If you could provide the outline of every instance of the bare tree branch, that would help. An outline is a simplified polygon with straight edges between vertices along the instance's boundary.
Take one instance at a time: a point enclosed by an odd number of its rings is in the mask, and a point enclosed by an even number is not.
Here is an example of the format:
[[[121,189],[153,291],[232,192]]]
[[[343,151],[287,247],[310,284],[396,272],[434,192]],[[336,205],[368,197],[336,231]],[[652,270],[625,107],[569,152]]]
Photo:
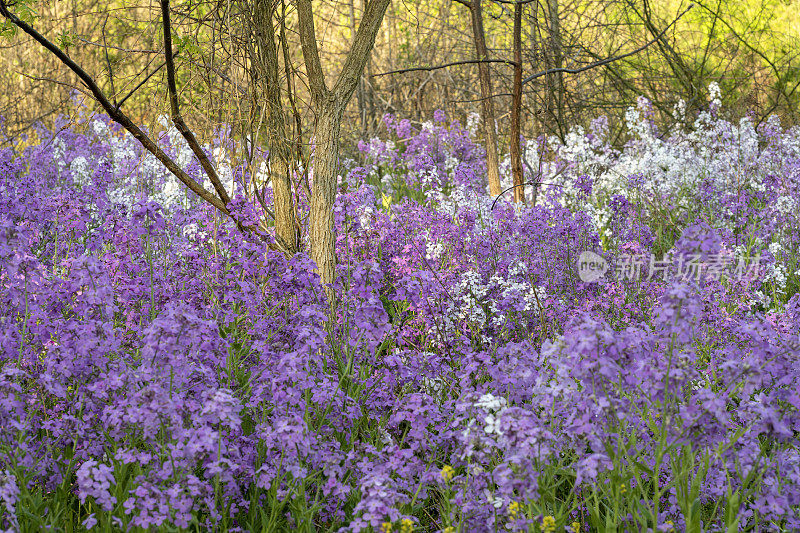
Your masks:
[[[329,94],[320,60],[313,17],[313,13],[310,0],[297,0],[297,7],[301,47],[305,61],[308,78],[313,100],[320,102]]]
[[[401,69],[375,74],[374,77],[418,71],[432,71],[447,68],[453,66],[472,64],[495,63],[500,63],[514,66],[516,62],[502,59],[487,59],[483,60],[465,60],[429,67],[413,67]]]
[[[471,99],[448,100],[448,102],[455,103],[466,103],[481,102],[484,100],[499,97],[510,97],[514,95],[511,93],[497,93],[486,97],[482,97]]]
[[[116,101],[116,91],[114,85],[114,78],[113,71],[108,52],[108,47],[104,46],[103,49],[107,66],[108,72],[109,81],[111,89],[111,94],[115,104],[115,107],[119,107]],[[104,45],[106,44],[106,29],[108,18],[108,14],[104,20],[102,31],[102,34]]]
[[[333,90],[334,96],[338,99],[349,99],[355,90],[374,44],[377,33],[390,0],[373,0],[367,4],[358,28],[356,35]],[[302,0],[303,4],[308,0]]]
[[[123,126],[146,149],[151,153],[174,175],[190,189],[203,199],[227,216],[232,215],[224,203],[198,183],[181,168],[124,113],[113,105],[94,80],[83,68],[76,63],[63,51],[32,27],[20,19],[8,9],[8,3],[4,0],[0,0],[0,14],[31,37],[77,75],[111,119]]]
[[[144,49],[133,49],[123,48],[118,46],[110,45],[106,43],[98,43],[84,38],[79,36],[71,36],[75,39],[89,45],[101,48],[106,48],[120,51],[128,53],[158,54],[162,53],[160,50]]]
[[[167,64],[164,62],[149,74],[135,87],[124,97],[120,101],[116,103],[116,108],[119,109],[124,103],[127,100],[140,88],[154,75],[162,68]],[[173,53],[173,58],[177,56],[180,53],[178,52]]]
[[[690,10],[695,6],[692,4],[681,13],[658,35],[653,39],[640,47],[627,53],[597,61],[578,68],[554,68],[538,72],[527,77],[522,82],[523,85],[538,78],[549,74],[561,72],[572,74],[578,73],[598,67],[635,55],[644,50],[661,39],[668,30]]]
[[[170,101],[172,120],[178,130],[187,142],[192,151],[199,160],[202,167],[208,176],[217,193],[224,204],[228,204],[230,199],[213,166],[204,151],[199,145],[193,133],[186,125],[180,113],[176,86],[174,61],[172,51],[171,26],[170,21],[169,0],[161,0],[165,54],[165,60],[167,72],[167,83]]]

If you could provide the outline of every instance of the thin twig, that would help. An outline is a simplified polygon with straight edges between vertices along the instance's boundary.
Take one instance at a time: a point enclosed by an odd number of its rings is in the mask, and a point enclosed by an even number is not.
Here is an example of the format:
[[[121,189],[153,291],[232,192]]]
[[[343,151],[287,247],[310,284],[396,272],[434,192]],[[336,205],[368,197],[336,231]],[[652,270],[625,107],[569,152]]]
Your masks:
[[[111,87],[111,94],[116,107],[119,107],[116,101],[116,91],[114,86],[113,71],[110,60],[108,52],[108,47],[104,46],[103,48],[107,65],[108,71],[109,82]],[[104,21],[102,31],[102,35],[105,46],[106,43],[106,29],[108,18],[108,14]]]
[[[564,187],[563,185],[559,184],[547,183],[531,181],[532,182],[525,182],[521,184],[513,185],[502,191],[495,199],[491,206],[490,210],[493,210],[497,203],[504,194],[518,187],[526,185],[533,185],[538,187],[541,186]]]
[[[685,10],[656,37],[642,46],[632,51],[621,55],[608,58],[577,68],[557,68],[549,69],[530,75],[522,81],[523,85],[531,81],[540,77],[559,72],[575,74],[601,66],[632,56],[644,50],[661,39],[666,32],[685,14],[695,6],[692,4]]]
[[[480,102],[487,99],[499,97],[508,97],[513,96],[512,93],[497,93],[499,94],[488,95],[490,96],[471,99],[453,100],[449,100],[450,103],[467,103]]]
[[[172,43],[169,4],[169,0],[161,0],[161,6],[164,32],[164,41],[167,75],[167,81],[171,110],[172,120],[176,127],[188,144],[193,153],[198,159],[222,202],[226,205],[231,201],[220,180],[216,171],[204,151],[200,146],[193,133],[186,125],[180,113],[175,76],[175,69],[172,51]]]
[[[31,37],[77,75],[90,91],[95,99],[112,119],[121,125],[130,133],[174,175],[190,189],[225,215],[232,216],[225,204],[199,184],[182,169],[123,112],[115,107],[90,75],[61,49],[31,26],[23,21],[8,9],[8,3],[4,0],[0,0],[0,14]]]
[[[91,97],[92,94],[82,87],[66,82],[51,78],[39,76],[35,76],[19,71],[14,71],[19,75],[32,80],[37,81],[44,81],[55,84],[64,86],[77,91],[86,96]]]
[[[116,108],[119,109],[127,99],[128,99],[142,86],[154,75],[162,68],[167,64],[164,62],[149,74],[133,89],[123,98],[116,104]],[[180,53],[177,51],[173,53],[173,58],[177,57]]]
[[[98,43],[84,38],[79,36],[73,36],[71,37],[82,42],[86,44],[101,48],[112,49],[128,53],[137,53],[154,54],[158,54],[162,52],[160,50],[140,49],[129,49],[104,43]]]
[[[375,77],[396,74],[418,71],[430,71],[442,69],[455,66],[471,64],[492,63],[501,63],[513,66],[516,62],[502,59],[486,59],[484,60],[468,60],[458,61],[440,65],[428,67],[413,67],[395,70],[382,73],[374,74]]]

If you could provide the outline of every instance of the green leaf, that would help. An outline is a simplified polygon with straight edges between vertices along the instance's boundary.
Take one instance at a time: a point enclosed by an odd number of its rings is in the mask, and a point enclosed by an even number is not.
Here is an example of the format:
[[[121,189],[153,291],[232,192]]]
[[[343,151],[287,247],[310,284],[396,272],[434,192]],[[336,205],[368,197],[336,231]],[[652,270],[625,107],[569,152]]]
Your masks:
[[[0,38],[5,37],[11,38],[16,35],[17,28],[12,23],[7,20],[3,20],[0,24]]]
[[[728,496],[724,513],[724,518],[727,529],[726,528],[727,533],[734,533],[739,531],[739,521],[738,519],[740,503],[740,496],[738,491],[735,491]]]
[[[69,47],[73,45],[75,40],[74,36],[68,31],[61,33],[57,36],[56,41],[57,46],[63,50],[65,50]]]
[[[634,460],[633,462],[636,467],[641,471],[646,473],[651,476],[653,475],[653,471],[648,467],[639,461]]]
[[[698,533],[702,532],[701,525],[701,503],[699,498],[693,501],[691,508],[691,513],[689,522],[687,524],[687,532]]]

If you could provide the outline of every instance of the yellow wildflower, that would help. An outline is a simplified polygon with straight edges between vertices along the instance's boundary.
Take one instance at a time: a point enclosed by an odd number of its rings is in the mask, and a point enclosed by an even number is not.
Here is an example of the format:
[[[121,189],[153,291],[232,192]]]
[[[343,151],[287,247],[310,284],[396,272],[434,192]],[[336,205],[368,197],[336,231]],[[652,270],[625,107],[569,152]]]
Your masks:
[[[521,507],[521,506],[520,502],[513,501],[509,504],[508,509],[509,515],[512,520],[518,519],[517,518],[517,517]]]
[[[413,521],[410,519],[401,519],[400,533],[411,533],[413,530]]]
[[[555,520],[553,516],[548,515],[543,518],[541,528],[544,533],[554,533],[556,524]]]
[[[383,522],[381,525],[381,533],[390,533],[392,530],[392,523],[390,522]]]
[[[452,526],[448,526],[444,528],[443,533],[455,533],[455,528]]]
[[[441,470],[440,474],[442,478],[445,482],[449,483],[453,477],[455,473],[454,469],[449,465],[445,465]]]
[[[572,533],[580,533],[581,529],[581,524],[578,522],[576,521],[571,524]]]

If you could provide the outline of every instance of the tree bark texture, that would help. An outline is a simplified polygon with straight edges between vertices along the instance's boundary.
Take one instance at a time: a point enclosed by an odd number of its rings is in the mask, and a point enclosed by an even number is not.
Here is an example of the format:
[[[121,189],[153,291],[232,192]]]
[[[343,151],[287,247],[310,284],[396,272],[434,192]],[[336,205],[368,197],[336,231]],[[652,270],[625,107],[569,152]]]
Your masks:
[[[254,57],[250,59],[256,68],[258,77],[256,83],[260,98],[255,98],[257,106],[265,117],[265,128],[270,155],[270,178],[272,182],[275,219],[275,238],[280,248],[288,255],[292,255],[299,250],[299,236],[296,207],[292,193],[292,186],[289,174],[290,170],[291,146],[287,138],[280,88],[278,51],[273,23],[273,9],[271,0],[253,0],[253,27],[256,44]]]
[[[487,177],[491,196],[498,196],[501,192],[499,169],[498,143],[496,129],[496,122],[490,69],[488,63],[482,62],[479,65],[479,75],[481,88],[482,108],[482,116],[486,154],[487,172]],[[477,57],[478,61],[488,61],[488,55],[485,38],[481,0],[471,0],[470,7],[472,26]]]
[[[514,6],[513,38],[514,68],[510,134],[510,152],[514,191],[514,202],[525,203],[524,186],[524,180],[520,141],[521,137],[522,77],[521,25],[523,4],[518,2]]]
[[[547,0],[547,25],[549,36],[549,53],[547,54],[548,62],[547,68],[559,69],[563,67],[563,49],[560,25],[560,12],[558,0]],[[549,107],[556,124],[555,125],[559,135],[563,139],[566,134],[566,127],[564,123],[564,110],[565,101],[563,72],[557,72],[547,76],[548,96]]]
[[[335,245],[333,214],[339,163],[338,159],[340,126],[343,113],[359,83],[390,0],[372,0],[367,4],[352,45],[339,75],[332,89],[328,89],[320,61],[316,38],[311,0],[297,0],[300,40],[316,117],[313,170],[314,175],[310,219],[311,258],[315,263],[329,299],[334,300],[331,285],[335,278]]]
[[[333,207],[336,195],[338,167],[340,124],[344,108],[335,101],[331,101],[319,110],[315,130],[313,191],[310,214],[309,234],[311,243],[311,256],[317,266],[319,275],[325,285],[332,283],[335,278],[336,260],[334,250],[335,242],[333,218]]]

